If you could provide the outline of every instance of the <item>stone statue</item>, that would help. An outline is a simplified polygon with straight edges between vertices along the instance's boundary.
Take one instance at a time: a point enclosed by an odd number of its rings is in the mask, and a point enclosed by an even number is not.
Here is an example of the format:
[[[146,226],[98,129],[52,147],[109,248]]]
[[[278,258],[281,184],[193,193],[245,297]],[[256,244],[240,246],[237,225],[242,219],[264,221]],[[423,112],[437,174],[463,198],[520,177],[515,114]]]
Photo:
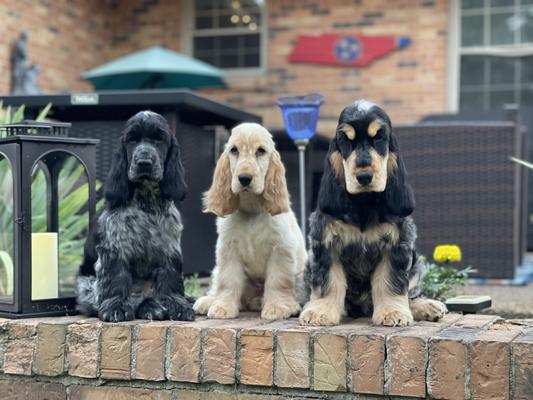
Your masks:
[[[28,36],[27,32],[22,32],[13,47],[11,57],[11,67],[12,71],[11,82],[11,95],[33,95],[40,94],[41,92],[37,84],[37,77],[39,73],[39,66],[35,64],[29,64],[27,57],[27,42]]]

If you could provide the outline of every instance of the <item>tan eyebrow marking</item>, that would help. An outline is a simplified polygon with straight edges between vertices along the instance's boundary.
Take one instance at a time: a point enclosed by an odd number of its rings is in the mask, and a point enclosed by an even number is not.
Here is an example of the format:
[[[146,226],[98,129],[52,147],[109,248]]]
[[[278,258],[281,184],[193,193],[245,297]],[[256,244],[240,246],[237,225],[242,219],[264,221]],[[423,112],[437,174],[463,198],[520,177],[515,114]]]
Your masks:
[[[340,129],[347,137],[348,139],[353,140],[355,139],[356,133],[354,127],[348,124],[343,124]]]
[[[368,125],[367,132],[369,137],[374,137],[377,133],[382,127],[382,124],[380,120],[374,120]]]

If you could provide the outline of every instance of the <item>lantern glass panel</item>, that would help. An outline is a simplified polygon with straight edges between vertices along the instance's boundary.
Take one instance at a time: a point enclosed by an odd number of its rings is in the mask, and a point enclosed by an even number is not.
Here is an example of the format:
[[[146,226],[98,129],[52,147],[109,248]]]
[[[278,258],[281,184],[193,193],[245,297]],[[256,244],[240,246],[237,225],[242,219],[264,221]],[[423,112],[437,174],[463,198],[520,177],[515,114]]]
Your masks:
[[[83,164],[75,157],[67,153],[61,152],[54,152],[44,156],[36,165],[32,174],[32,300],[40,300],[75,296],[75,277],[83,255],[83,245],[88,232],[89,220],[88,209],[89,193],[88,176]]]
[[[0,153],[0,303],[13,304],[14,266],[14,207],[13,196],[14,190],[12,168],[9,160]]]

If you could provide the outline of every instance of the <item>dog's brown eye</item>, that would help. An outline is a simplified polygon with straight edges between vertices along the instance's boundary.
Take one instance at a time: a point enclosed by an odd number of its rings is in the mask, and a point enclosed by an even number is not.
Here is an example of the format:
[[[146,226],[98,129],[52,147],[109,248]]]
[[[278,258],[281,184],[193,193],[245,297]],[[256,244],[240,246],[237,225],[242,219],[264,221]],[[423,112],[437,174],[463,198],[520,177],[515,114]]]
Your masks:
[[[374,140],[380,142],[378,141],[383,141],[385,138],[385,134],[383,129],[379,129],[377,132],[375,138],[374,136]]]
[[[231,153],[235,155],[238,154],[238,150],[236,146],[233,146],[230,150]]]
[[[256,156],[260,156],[265,154],[266,152],[266,150],[264,148],[260,147],[256,150]]]

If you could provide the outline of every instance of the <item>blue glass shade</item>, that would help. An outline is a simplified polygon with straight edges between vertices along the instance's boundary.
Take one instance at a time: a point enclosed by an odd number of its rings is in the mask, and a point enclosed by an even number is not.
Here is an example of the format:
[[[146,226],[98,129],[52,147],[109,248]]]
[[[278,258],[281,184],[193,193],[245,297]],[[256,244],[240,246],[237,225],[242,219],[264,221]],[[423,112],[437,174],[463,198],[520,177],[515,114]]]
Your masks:
[[[283,97],[278,100],[278,105],[281,109],[286,129],[289,136],[292,140],[303,139],[309,139],[315,135],[318,119],[320,105],[322,104],[324,97],[316,93],[303,96]]]

